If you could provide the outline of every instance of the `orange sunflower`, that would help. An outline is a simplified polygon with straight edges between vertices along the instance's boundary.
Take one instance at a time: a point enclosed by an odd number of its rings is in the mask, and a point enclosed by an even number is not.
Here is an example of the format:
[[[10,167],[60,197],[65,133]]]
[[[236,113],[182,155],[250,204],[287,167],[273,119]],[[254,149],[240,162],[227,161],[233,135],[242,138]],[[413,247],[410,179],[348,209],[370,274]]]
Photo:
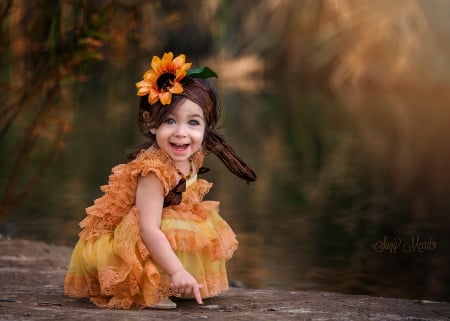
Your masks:
[[[159,100],[161,104],[166,105],[171,103],[172,94],[180,94],[184,91],[180,81],[186,76],[187,70],[191,67],[191,63],[185,63],[185,54],[181,54],[173,59],[173,52],[168,52],[163,55],[162,59],[154,55],[151,64],[151,69],[145,72],[142,81],[135,84],[138,89],[137,96],[144,96],[148,94],[148,100],[150,104],[154,104]]]

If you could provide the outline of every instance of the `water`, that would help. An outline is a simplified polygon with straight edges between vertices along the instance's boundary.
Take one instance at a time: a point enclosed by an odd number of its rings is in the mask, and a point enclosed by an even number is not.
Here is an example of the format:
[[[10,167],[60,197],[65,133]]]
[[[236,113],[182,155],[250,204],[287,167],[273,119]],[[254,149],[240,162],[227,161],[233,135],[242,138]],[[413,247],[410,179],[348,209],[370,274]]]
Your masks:
[[[249,287],[294,290],[320,290],[357,294],[441,300],[450,300],[450,291],[448,217],[450,202],[447,194],[450,189],[450,129],[447,124],[450,114],[446,97],[345,92],[334,94],[314,89],[285,88],[256,95],[219,88],[224,106],[224,129],[229,141],[258,174],[258,182],[249,186],[232,175],[211,155],[205,164],[213,170],[206,177],[215,184],[208,198],[221,201],[221,213],[238,235],[241,247],[228,265],[231,278]],[[106,70],[87,83],[70,88],[71,107],[62,114],[72,129],[63,137],[64,147],[25,200],[11,207],[1,234],[72,246],[79,231],[77,224],[84,216],[84,208],[101,195],[99,186],[106,183],[111,167],[123,161],[123,150],[143,141],[135,126],[137,102],[132,84],[140,71],[118,72]],[[12,167],[0,166],[2,189]],[[37,166],[33,157],[28,160],[22,179]],[[8,139],[15,140],[21,128],[19,122]],[[5,153],[9,143],[3,143],[0,150]]]

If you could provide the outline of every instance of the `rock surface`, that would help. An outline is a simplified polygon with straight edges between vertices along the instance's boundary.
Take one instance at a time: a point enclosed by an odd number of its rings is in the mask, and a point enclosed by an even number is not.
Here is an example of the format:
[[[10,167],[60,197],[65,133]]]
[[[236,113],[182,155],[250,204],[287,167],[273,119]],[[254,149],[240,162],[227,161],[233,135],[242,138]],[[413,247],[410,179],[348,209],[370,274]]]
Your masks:
[[[450,320],[450,302],[440,302],[386,298],[319,292],[314,292],[241,289],[234,288],[218,297],[206,300],[204,306],[198,306],[194,301],[179,301],[177,310],[163,311],[147,309],[113,310],[98,308],[86,300],[76,300],[63,295],[63,282],[66,268],[71,252],[70,248],[23,240],[1,239],[0,244],[0,320],[16,321],[27,320],[94,320],[98,321],[115,320],[172,320],[222,320],[244,321],[251,320],[344,320],[372,321],[409,320]]]

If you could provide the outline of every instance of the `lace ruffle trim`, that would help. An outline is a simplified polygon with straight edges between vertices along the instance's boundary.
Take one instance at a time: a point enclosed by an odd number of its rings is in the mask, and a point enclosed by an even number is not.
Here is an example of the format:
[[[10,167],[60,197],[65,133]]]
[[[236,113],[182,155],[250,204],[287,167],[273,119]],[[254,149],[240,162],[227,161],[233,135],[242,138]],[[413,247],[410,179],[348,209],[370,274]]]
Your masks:
[[[165,196],[176,183],[173,167],[165,154],[160,149],[151,149],[149,150],[143,150],[136,159],[126,164],[121,164],[114,167],[109,178],[108,184],[101,187],[104,195],[94,201],[94,204],[86,209],[87,217],[80,222],[80,225],[83,229],[79,235],[82,240],[88,240],[95,239],[105,233],[112,232],[122,219],[131,209],[135,203],[135,192],[139,175],[145,176],[152,172],[160,179],[163,185]],[[199,155],[195,158],[197,163],[203,160],[203,156]]]
[[[168,285],[160,285],[155,288],[150,287],[143,279],[139,285],[143,290],[143,292],[134,294],[130,291],[126,281],[122,284],[113,285],[114,283],[107,279],[107,274],[101,274],[104,276],[100,280],[95,276],[88,275],[84,276],[77,276],[70,272],[66,277],[65,286],[65,294],[72,297],[81,298],[88,298],[91,302],[100,307],[119,309],[129,309],[134,306],[141,307],[147,307],[159,301],[164,297],[175,296],[179,296],[168,289]],[[202,298],[206,298],[215,296],[224,291],[229,290],[226,270],[219,270],[216,274],[205,276],[196,276],[196,278],[203,287],[201,291]],[[101,284],[108,284],[102,287]]]
[[[198,252],[207,257],[212,261],[221,260],[225,261],[231,259],[231,258],[238,247],[238,243],[236,239],[236,236],[225,221],[216,228],[216,235],[207,237],[203,234],[197,233],[193,231],[182,229],[172,228],[164,229],[164,232],[172,248],[177,251],[186,252]]]

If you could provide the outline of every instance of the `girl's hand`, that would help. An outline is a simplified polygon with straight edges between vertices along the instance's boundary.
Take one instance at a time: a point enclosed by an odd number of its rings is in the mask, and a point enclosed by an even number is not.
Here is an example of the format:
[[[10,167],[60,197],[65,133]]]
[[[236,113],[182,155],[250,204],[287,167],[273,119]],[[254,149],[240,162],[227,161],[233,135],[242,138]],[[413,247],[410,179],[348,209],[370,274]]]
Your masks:
[[[171,280],[170,287],[174,292],[179,294],[188,296],[193,295],[195,299],[198,304],[203,304],[203,302],[200,293],[200,289],[204,286],[197,283],[196,279],[189,273],[184,269],[177,271],[171,275]]]

